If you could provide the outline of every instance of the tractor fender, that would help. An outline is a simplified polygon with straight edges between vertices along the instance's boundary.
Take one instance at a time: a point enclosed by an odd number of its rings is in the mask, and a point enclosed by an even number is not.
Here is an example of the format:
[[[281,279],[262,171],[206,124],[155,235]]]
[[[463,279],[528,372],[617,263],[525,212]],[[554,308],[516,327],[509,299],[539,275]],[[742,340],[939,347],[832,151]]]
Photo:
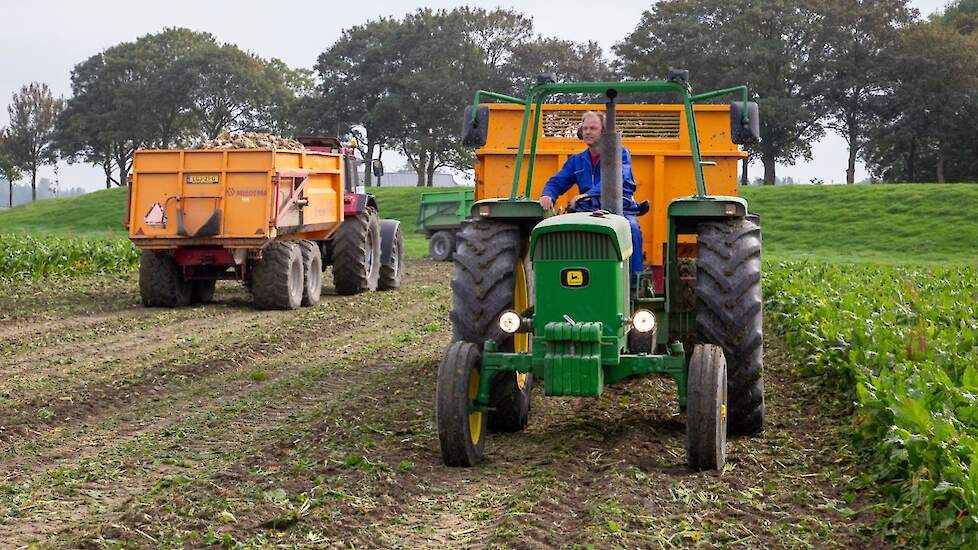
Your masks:
[[[381,246],[381,265],[388,265],[390,260],[393,246],[393,240],[401,221],[394,219],[380,219]]]
[[[378,208],[376,200],[373,195],[362,193],[345,193],[343,201],[344,216],[353,216],[364,211],[368,207],[373,207],[376,211]]]

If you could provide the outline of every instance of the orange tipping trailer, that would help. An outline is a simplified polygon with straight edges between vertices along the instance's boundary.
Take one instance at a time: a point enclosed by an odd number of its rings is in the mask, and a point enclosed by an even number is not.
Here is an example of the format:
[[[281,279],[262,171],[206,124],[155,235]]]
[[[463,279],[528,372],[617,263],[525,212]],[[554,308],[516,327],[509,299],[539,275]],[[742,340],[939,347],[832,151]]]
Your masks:
[[[690,160],[692,154],[682,104],[619,104],[617,108],[617,127],[622,133],[622,143],[631,153],[633,174],[637,185],[634,198],[638,202],[649,200],[653,215],[640,218],[644,239],[644,252],[647,264],[660,267],[664,264],[668,217],[664,215],[671,200],[696,193],[696,182]],[[490,112],[486,144],[476,150],[475,179],[476,201],[510,195],[519,140],[520,122],[525,108],[521,105],[497,103],[487,105]],[[605,105],[582,104],[544,104],[536,151],[531,197],[538,199],[547,180],[561,168],[568,157],[581,152],[586,146],[575,136],[583,113],[588,110],[605,111]],[[737,194],[738,163],[748,155],[731,142],[729,129],[730,107],[726,105],[696,105],[694,109],[704,169],[709,184],[707,192],[714,195],[733,196]],[[557,200],[557,208],[566,206],[568,198],[578,195],[576,187]],[[530,163],[524,158],[519,181],[522,187]],[[683,236],[679,240],[687,246],[695,246],[695,236]]]
[[[140,289],[143,305],[172,307],[211,301],[217,279],[240,279],[253,292],[255,306],[262,309],[291,309],[319,302],[322,285],[322,273],[326,265],[333,265],[334,283],[339,294],[354,294],[367,290],[399,288],[404,249],[398,221],[378,219],[377,204],[373,196],[357,192],[356,165],[352,150],[333,138],[311,136],[299,139],[309,148],[305,150],[239,149],[196,149],[138,150],[135,155],[128,193],[126,223],[130,240],[143,251],[140,266]]]

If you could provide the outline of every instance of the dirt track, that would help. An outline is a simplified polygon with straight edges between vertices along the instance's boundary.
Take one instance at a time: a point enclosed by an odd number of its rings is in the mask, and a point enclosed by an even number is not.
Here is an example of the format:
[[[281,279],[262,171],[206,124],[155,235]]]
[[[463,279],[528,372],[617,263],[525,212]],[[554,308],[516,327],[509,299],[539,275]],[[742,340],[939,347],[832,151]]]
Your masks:
[[[645,380],[614,387],[598,400],[535,397],[527,432],[489,437],[486,463],[474,469],[447,469],[440,464],[432,401],[438,360],[449,339],[450,265],[412,260],[403,291],[340,298],[328,290],[321,306],[293,312],[252,311],[247,293],[235,283],[219,284],[215,305],[174,310],[140,308],[134,275],[0,286],[0,549],[36,542],[52,547],[195,547],[239,542],[256,546],[495,546],[542,547],[581,545],[640,547],[877,547],[879,542],[865,537],[873,517],[846,483],[855,474],[840,427],[849,421],[835,412],[844,409],[799,377],[771,338],[766,353],[769,424],[762,436],[731,441],[724,472],[693,474],[684,467],[684,428],[669,382]]]

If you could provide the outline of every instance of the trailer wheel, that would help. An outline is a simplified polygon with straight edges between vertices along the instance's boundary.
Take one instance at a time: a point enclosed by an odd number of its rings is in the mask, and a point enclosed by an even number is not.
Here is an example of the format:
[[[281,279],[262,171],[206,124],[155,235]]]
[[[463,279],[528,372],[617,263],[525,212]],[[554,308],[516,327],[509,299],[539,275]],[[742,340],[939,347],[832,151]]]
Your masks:
[[[192,290],[191,285],[183,276],[180,267],[170,254],[144,250],[141,255],[139,271],[139,286],[142,304],[147,307],[177,307],[189,305],[191,301]]]
[[[381,256],[382,260],[379,275],[378,290],[396,290],[400,288],[403,270],[404,258],[404,250],[403,237],[399,223],[395,220],[381,220],[383,250]],[[390,230],[390,235],[383,236]]]
[[[381,249],[380,228],[376,210],[372,207],[367,207],[364,211],[352,216],[345,218],[334,234],[332,257],[334,286],[339,294],[349,295],[377,289],[381,265]]]
[[[196,304],[206,304],[212,302],[216,286],[216,280],[195,280],[191,282],[191,303]]]
[[[257,309],[296,309],[300,306],[303,295],[303,275],[302,254],[296,242],[276,241],[271,243],[264,249],[262,259],[255,263],[252,279],[252,289],[254,305]]]
[[[498,341],[502,351],[529,352],[529,336],[524,333],[505,338],[497,324],[499,315],[509,308],[522,312],[532,304],[532,281],[525,258],[521,258],[523,244],[519,228],[514,225],[488,220],[463,221],[454,258],[454,267],[451,285],[453,293],[450,316],[453,326],[453,339],[474,343],[480,346],[487,340]],[[503,371],[493,380],[490,397],[493,410],[489,416],[489,428],[495,431],[506,432],[520,431],[527,426],[533,381],[532,375]]]
[[[726,359],[728,374],[729,411],[728,428],[731,435],[747,435],[759,432],[763,426],[765,410],[762,371],[762,336],[761,239],[760,228],[754,221],[744,218],[700,223],[698,228],[696,270],[696,321],[698,342],[721,345]]]
[[[690,468],[698,470],[722,469],[725,463],[725,449],[727,426],[727,387],[726,364],[722,350],[718,345],[695,345],[688,369],[686,447],[687,462]]]
[[[447,231],[436,231],[429,240],[429,254],[432,259],[436,261],[446,261],[451,260],[454,254],[456,243],[455,235],[451,232]]]
[[[480,411],[473,410],[474,401],[478,395],[481,359],[478,345],[466,342],[456,342],[450,345],[438,369],[436,396],[436,419],[443,462],[448,466],[472,466],[482,461],[484,453],[487,415]]]
[[[322,262],[320,248],[315,242],[306,240],[304,241],[298,241],[302,256],[303,275],[304,279],[301,306],[312,306],[316,305],[320,302],[322,290]]]

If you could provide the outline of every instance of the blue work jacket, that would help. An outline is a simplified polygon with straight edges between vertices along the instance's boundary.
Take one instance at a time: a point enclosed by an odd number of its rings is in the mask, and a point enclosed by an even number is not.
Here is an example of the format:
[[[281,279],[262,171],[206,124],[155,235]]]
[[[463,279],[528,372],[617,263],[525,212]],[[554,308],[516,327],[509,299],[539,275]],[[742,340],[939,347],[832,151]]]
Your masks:
[[[579,187],[580,193],[600,196],[601,188],[601,164],[599,159],[597,166],[592,167],[589,149],[568,158],[561,170],[547,181],[542,194],[549,196],[555,201],[575,184]],[[624,212],[633,212],[637,210],[638,206],[633,197],[636,187],[632,171],[631,156],[627,148],[622,147],[623,197]]]

